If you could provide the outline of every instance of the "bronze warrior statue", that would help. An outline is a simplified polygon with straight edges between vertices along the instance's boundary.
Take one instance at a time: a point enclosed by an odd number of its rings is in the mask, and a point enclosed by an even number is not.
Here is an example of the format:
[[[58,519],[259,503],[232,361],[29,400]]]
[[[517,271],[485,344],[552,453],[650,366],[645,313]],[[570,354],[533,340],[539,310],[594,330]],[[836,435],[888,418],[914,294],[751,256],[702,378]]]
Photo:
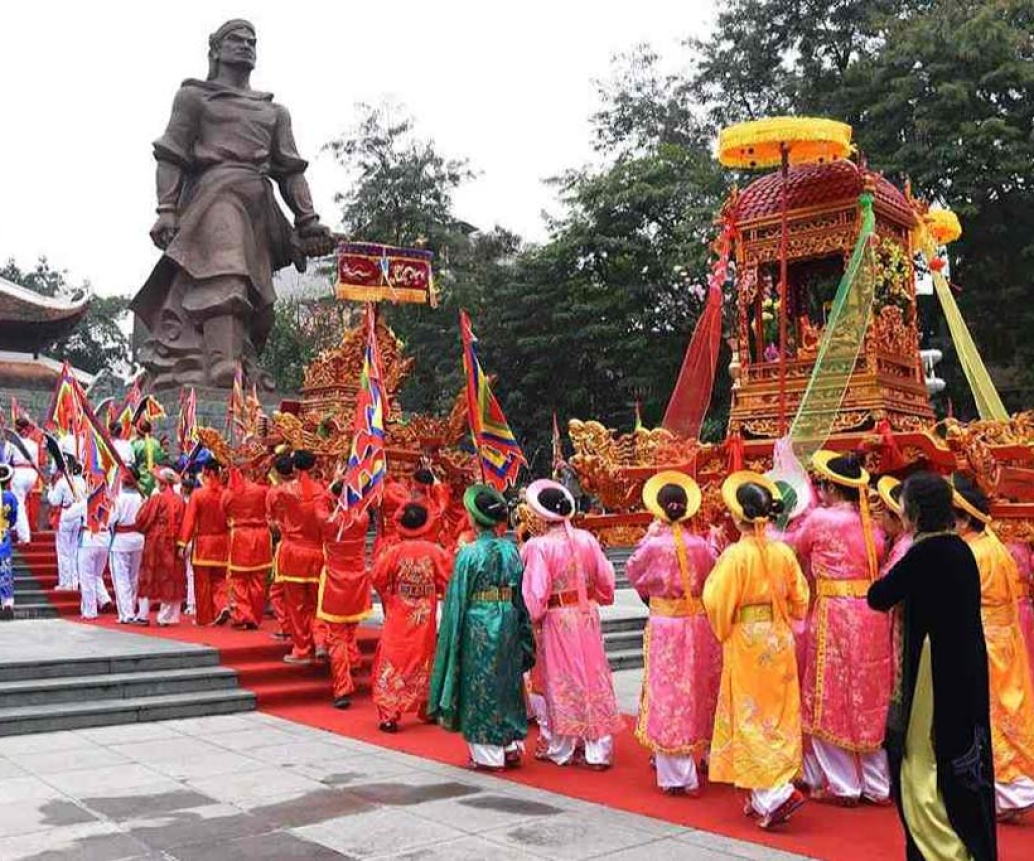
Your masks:
[[[298,155],[288,111],[268,94],[251,89],[250,76],[256,60],[256,34],[252,23],[232,19],[210,36],[208,79],[184,81],[174,99],[170,121],[164,134],[156,141],[158,217],[149,235],[164,254],[130,306],[148,332],[137,354],[157,389],[191,385],[230,387],[239,360],[248,378],[271,390],[271,380],[256,364],[272,325],[275,299],[272,274],[292,262],[303,272],[308,257],[329,254],[335,242],[315,212],[304,173],[308,163]],[[271,179],[295,217],[293,229],[275,199]]]

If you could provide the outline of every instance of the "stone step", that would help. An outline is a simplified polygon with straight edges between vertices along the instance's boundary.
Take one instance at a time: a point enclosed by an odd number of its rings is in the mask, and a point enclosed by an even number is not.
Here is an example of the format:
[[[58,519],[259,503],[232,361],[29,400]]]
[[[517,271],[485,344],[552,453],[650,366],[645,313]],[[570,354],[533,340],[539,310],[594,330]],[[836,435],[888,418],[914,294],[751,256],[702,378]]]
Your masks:
[[[49,603],[32,603],[24,604],[16,603],[14,615],[15,620],[55,618],[60,615],[58,608]]]
[[[0,683],[18,681],[119,674],[162,671],[219,666],[219,652],[213,649],[178,649],[174,650],[130,655],[52,660],[14,660],[0,663]]]
[[[615,671],[633,669],[641,669],[644,665],[642,649],[629,649],[607,653],[608,661],[612,670]]]
[[[605,634],[622,631],[643,631],[648,617],[645,615],[634,615],[604,616],[601,620],[601,628]]]
[[[75,703],[61,703],[0,709],[0,736],[34,733],[223,714],[254,710],[256,701],[254,693],[234,688],[233,689],[193,692],[157,696],[99,700]]]
[[[114,699],[129,699],[208,691],[232,689],[237,685],[237,674],[231,669],[219,666],[164,670],[35,679],[0,683],[0,710],[23,706],[83,702]]]
[[[608,633],[604,633],[604,642],[606,654],[619,653],[629,650],[642,649],[643,644],[644,634],[642,630],[627,630]]]

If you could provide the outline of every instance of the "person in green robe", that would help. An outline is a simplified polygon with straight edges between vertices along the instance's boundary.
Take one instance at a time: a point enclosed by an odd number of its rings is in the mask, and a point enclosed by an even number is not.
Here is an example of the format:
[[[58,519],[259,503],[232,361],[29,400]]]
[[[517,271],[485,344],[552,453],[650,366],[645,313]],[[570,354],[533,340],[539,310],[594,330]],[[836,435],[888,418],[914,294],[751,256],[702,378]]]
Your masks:
[[[515,543],[497,536],[497,529],[506,522],[508,511],[506,501],[498,491],[488,485],[478,484],[466,489],[463,502],[478,538],[458,551],[444,602],[431,684],[429,715],[448,731],[461,731],[468,744],[471,768],[493,770],[519,765],[527,732],[527,716],[522,675],[534,665],[534,644],[530,619],[522,594],[523,567]]]
[[[132,443],[136,466],[140,472],[139,490],[145,498],[152,494],[157,483],[153,471],[156,466],[163,466],[167,464],[168,458],[160,442],[153,437],[151,423],[146,419],[142,419],[136,424],[137,436]]]

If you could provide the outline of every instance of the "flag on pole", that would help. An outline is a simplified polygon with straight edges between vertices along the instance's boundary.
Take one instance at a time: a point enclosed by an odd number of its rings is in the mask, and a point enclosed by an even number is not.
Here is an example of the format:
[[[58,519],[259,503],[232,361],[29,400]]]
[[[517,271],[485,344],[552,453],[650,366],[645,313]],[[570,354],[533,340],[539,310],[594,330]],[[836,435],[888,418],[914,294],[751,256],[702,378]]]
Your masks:
[[[560,466],[564,461],[561,432],[559,427],[556,410],[554,410],[552,418],[552,469],[555,476]]]
[[[640,401],[637,398],[634,403],[634,431],[639,431],[644,429],[644,426],[642,422]]]
[[[134,380],[120,411],[117,419],[122,427],[122,439],[129,439],[133,427],[134,417],[143,397],[138,381]]]
[[[360,516],[368,507],[380,501],[386,476],[385,425],[386,400],[381,375],[379,353],[376,338],[375,306],[371,303],[366,306],[366,343],[353,424],[353,438],[337,509],[353,513],[353,518]]]
[[[10,403],[11,420],[12,426],[16,423],[19,418],[23,413],[18,400],[16,396],[12,395]]]
[[[527,464],[524,456],[491,389],[489,382],[480,365],[477,350],[478,342],[472,331],[468,314],[460,310],[460,321],[469,419],[471,430],[478,453],[482,474],[485,481],[501,491],[515,482],[521,466]]]
[[[196,390],[192,387],[181,390],[179,415],[177,422],[177,438],[180,452],[184,454],[191,450],[197,440],[196,395]]]
[[[78,437],[82,421],[82,405],[77,395],[78,384],[73,375],[70,365],[66,359],[63,365],[61,373],[55,387],[47,414],[47,421],[52,423],[63,433],[72,434]]]
[[[238,361],[233,383],[229,397],[225,422],[225,434],[232,446],[236,430],[243,435],[245,430],[245,421],[244,417],[245,403],[243,371],[242,364]]]

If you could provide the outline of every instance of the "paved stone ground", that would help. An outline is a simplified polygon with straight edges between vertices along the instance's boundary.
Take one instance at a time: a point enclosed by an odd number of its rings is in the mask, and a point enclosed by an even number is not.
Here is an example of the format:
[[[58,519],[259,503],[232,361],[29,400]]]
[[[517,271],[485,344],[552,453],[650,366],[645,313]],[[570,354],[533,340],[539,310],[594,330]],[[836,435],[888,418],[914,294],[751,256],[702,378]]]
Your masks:
[[[481,859],[594,858],[702,861],[725,859],[792,861],[796,856],[529,788],[366,744],[258,713],[14,737],[0,738],[0,860],[27,859],[226,861],[249,859]]]
[[[208,647],[132,633],[127,631],[88,626],[61,619],[36,619],[0,624],[0,653],[3,664],[57,660],[99,658],[132,658],[140,655],[192,651],[212,651]]]

